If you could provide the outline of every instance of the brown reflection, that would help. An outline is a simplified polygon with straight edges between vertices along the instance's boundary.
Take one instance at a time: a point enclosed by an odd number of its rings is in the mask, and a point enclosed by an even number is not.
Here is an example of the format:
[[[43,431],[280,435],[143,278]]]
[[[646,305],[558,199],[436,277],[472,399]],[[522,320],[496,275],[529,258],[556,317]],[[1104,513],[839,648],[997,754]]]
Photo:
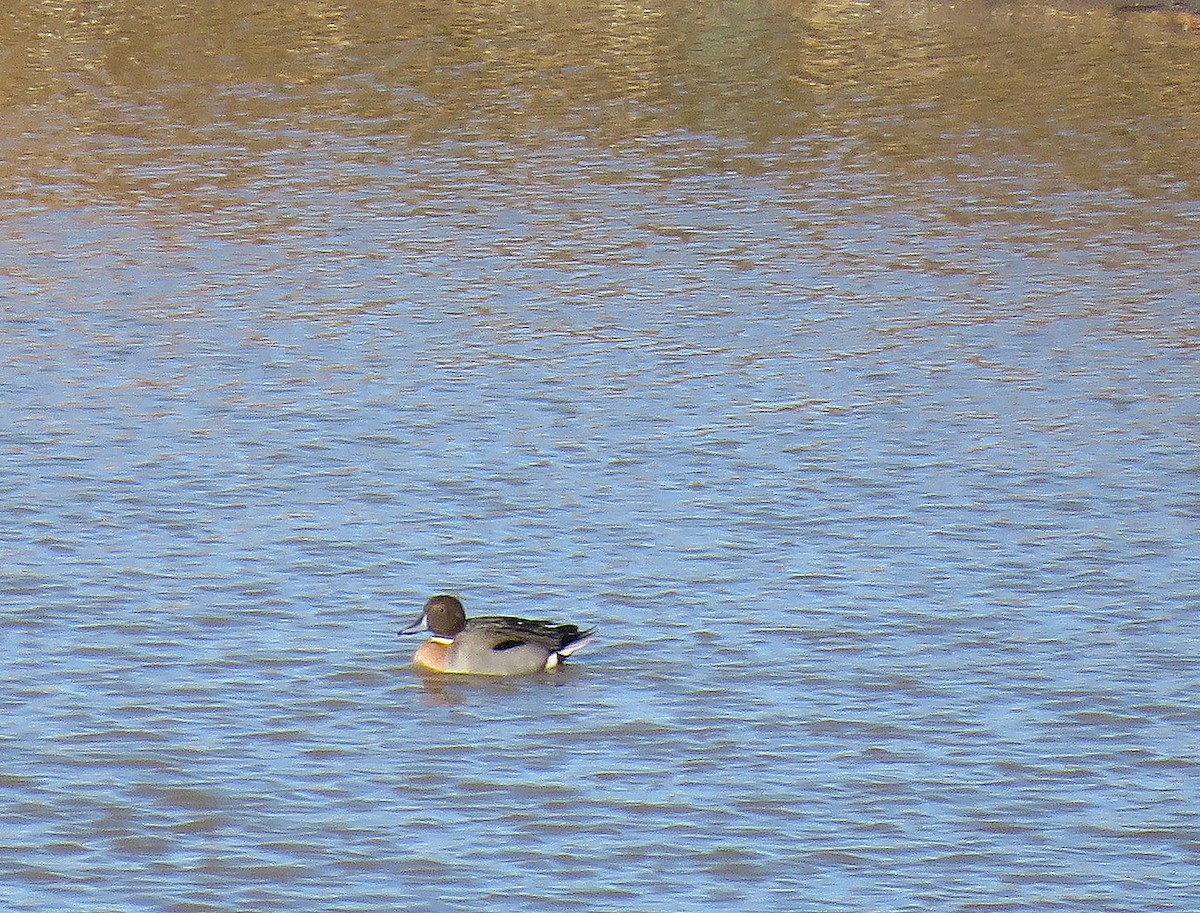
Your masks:
[[[1020,163],[1045,172],[1046,188],[1121,189],[1148,195],[1200,196],[1193,151],[1200,120],[1194,37],[1109,16],[1018,3],[934,5],[896,0],[875,5],[839,0],[749,0],[719,4],[647,4],[609,0],[379,4],[365,1],[237,4],[45,0],[21,4],[0,19],[0,161],[0,190],[10,202],[59,204],[106,200],[188,211],[215,211],[256,199],[263,186],[312,171],[314,162],[389,162],[400,148],[497,144],[516,150],[569,141],[601,149],[642,146],[651,137],[671,156],[672,138],[711,137],[736,153],[714,166],[750,169],[766,151],[774,167],[806,179],[815,159],[833,156],[835,166],[877,172],[901,191],[914,180],[957,180]]]
[[[460,687],[455,687],[445,676],[430,674],[415,674],[419,683],[422,701],[426,706],[455,706],[463,704],[466,698]]]

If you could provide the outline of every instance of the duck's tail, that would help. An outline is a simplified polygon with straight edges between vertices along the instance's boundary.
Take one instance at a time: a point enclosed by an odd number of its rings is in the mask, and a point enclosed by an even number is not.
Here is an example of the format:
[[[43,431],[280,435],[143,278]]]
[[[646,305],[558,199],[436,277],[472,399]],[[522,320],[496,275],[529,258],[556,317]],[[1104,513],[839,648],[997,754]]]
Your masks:
[[[569,656],[591,643],[595,639],[596,628],[581,631],[573,635],[557,650],[550,653],[545,667],[547,671],[555,668]]]
[[[579,632],[570,638],[556,651],[558,655],[564,658],[571,655],[591,643],[595,639],[596,627],[588,630]]]

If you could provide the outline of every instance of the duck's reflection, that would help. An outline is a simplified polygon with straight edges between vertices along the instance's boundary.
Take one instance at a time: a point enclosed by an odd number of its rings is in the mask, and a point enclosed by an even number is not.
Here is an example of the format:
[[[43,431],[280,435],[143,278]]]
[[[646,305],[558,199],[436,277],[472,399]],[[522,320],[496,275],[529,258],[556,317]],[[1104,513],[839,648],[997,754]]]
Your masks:
[[[415,665],[411,669],[420,691],[421,700],[428,706],[460,706],[522,693],[532,688],[557,687],[578,682],[587,672],[578,666],[563,666],[551,671],[519,676],[486,676],[447,674],[431,671]]]

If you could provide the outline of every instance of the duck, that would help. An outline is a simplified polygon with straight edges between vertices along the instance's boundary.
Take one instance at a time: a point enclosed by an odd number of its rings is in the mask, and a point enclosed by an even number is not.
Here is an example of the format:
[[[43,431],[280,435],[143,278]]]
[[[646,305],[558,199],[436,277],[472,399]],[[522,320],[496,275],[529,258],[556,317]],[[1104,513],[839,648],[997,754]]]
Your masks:
[[[455,596],[443,594],[428,599],[418,619],[398,633],[404,635],[429,631],[434,636],[415,651],[413,662],[418,669],[429,672],[499,676],[529,674],[556,669],[568,657],[592,641],[596,628],[582,629],[577,625],[507,616],[478,616],[468,620],[462,602]]]

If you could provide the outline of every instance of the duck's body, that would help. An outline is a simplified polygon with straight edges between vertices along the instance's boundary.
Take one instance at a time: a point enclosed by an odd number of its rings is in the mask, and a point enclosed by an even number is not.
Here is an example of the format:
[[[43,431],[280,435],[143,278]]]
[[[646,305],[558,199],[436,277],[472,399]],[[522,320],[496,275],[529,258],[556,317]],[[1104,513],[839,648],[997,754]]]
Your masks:
[[[430,671],[455,674],[510,675],[535,673],[555,668],[567,657],[590,642],[595,629],[583,630],[576,625],[504,616],[483,616],[467,619],[461,602],[453,596],[441,595],[427,601],[420,617],[400,634],[430,631],[435,636],[416,651],[413,660],[418,667]]]

